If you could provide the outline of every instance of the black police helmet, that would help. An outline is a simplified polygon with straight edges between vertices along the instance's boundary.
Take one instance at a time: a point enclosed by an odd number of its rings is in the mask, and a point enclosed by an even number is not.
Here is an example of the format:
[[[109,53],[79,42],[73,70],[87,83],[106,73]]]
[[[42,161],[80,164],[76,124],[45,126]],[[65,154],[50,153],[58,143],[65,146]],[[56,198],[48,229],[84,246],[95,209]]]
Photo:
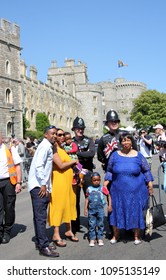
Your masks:
[[[86,127],[85,124],[84,120],[81,118],[77,116],[74,120],[73,122],[73,126],[72,131],[76,128],[80,128],[84,129]]]
[[[116,121],[120,122],[119,116],[118,115],[116,111],[115,110],[112,110],[108,111],[108,112],[106,116],[106,122],[104,123],[107,123],[109,121]]]

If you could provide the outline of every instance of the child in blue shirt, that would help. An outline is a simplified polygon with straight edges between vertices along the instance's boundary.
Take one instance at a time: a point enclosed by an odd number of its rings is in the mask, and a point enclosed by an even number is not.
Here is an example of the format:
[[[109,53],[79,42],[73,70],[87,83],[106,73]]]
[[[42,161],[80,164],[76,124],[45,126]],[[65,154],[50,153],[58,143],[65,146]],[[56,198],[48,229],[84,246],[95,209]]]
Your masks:
[[[89,236],[89,241],[90,239],[89,245],[90,247],[94,247],[97,237],[98,245],[103,247],[104,243],[103,241],[104,237],[104,233],[103,235],[104,227],[104,207],[106,204],[104,197],[104,195],[107,196],[108,207],[108,211],[111,212],[111,198],[108,189],[105,187],[100,185],[101,181],[101,177],[99,173],[98,172],[94,172],[93,174],[92,172],[91,179],[92,185],[87,188],[86,192],[86,196],[84,210],[84,215],[86,216],[88,215]]]

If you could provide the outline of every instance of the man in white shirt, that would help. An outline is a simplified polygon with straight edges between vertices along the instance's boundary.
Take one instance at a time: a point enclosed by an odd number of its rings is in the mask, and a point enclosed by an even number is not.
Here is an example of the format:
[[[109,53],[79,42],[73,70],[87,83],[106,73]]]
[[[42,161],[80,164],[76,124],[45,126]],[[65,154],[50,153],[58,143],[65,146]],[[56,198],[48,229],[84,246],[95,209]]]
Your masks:
[[[51,179],[53,159],[53,145],[56,139],[56,133],[57,131],[55,126],[51,126],[46,127],[44,133],[44,138],[40,144],[39,144],[32,161],[29,173],[28,182],[28,190],[30,193],[32,202],[33,214],[33,218],[35,234],[35,239],[36,249],[38,249],[40,254],[45,256],[52,257],[59,257],[59,253],[54,250],[56,249],[55,245],[49,245],[48,236],[47,238],[46,231],[47,209],[49,201],[49,194],[51,191]]]
[[[10,145],[10,139],[6,139],[4,144],[2,140],[2,136],[0,132],[0,243],[5,244],[9,242],[10,238],[11,230],[14,224],[15,218],[15,208],[16,194],[20,192],[21,190],[21,185],[22,177],[20,164],[22,161],[16,149],[13,145]]]
[[[164,130],[163,126],[161,124],[158,124],[152,128],[155,129],[155,133],[157,137],[157,141],[164,140],[162,141],[166,141],[166,132]]]
[[[153,141],[151,136],[148,133],[146,129],[142,129],[139,143],[140,149],[141,154],[146,158],[148,163],[151,169],[152,163],[152,141]]]

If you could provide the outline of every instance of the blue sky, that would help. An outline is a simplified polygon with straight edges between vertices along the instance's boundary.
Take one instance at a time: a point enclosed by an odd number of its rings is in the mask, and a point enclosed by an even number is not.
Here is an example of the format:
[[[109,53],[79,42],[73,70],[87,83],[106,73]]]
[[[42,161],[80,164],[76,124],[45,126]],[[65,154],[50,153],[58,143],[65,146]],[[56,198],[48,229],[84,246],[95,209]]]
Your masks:
[[[165,69],[166,63],[166,18],[165,14],[166,10],[166,0],[101,0],[60,0],[49,0],[45,1],[33,0],[26,1],[16,0],[10,0],[6,1],[2,1],[0,9],[0,18],[4,18],[19,25],[21,29],[21,59],[24,59],[29,69],[30,65],[35,65],[38,71],[38,79],[46,83],[48,69],[51,65],[51,61],[56,60],[59,67],[63,67],[65,58],[74,58],[76,63],[80,60],[87,64],[89,83],[95,83],[109,80],[113,82],[115,78],[122,77],[129,81],[139,81],[145,83],[149,89],[155,89],[166,94],[166,73]],[[117,63],[119,59],[128,65],[128,67],[119,68]]]

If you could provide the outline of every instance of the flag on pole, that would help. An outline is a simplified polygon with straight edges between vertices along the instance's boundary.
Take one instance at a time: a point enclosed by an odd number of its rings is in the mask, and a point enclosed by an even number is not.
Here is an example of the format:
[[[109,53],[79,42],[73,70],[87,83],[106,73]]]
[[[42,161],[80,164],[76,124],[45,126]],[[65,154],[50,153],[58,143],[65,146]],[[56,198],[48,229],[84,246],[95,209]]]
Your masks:
[[[118,60],[118,61],[118,67],[122,67],[127,66],[129,65],[122,62],[124,61]]]

